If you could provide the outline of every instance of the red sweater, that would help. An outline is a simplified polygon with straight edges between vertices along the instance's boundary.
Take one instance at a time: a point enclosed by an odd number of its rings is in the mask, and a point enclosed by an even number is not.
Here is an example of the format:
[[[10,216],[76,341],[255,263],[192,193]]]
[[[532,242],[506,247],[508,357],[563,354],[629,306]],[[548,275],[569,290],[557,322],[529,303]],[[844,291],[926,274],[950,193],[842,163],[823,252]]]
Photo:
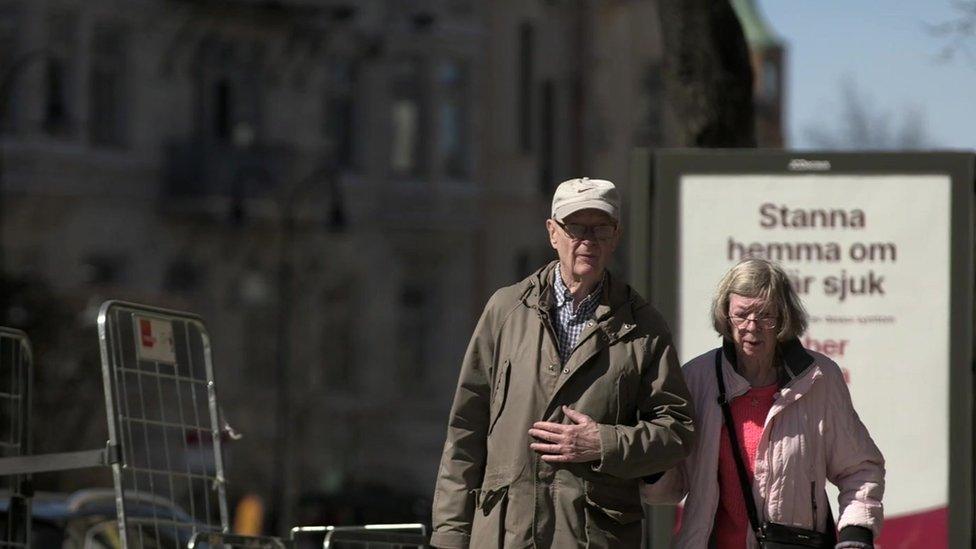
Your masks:
[[[714,523],[713,536],[718,549],[741,549],[746,547],[746,534],[750,526],[728,434],[723,422],[719,452],[718,477],[720,495]],[[775,384],[764,387],[752,388],[746,393],[734,399],[730,404],[733,421],[740,446],[739,450],[746,467],[750,484],[753,479],[756,454],[765,421],[778,388]]]

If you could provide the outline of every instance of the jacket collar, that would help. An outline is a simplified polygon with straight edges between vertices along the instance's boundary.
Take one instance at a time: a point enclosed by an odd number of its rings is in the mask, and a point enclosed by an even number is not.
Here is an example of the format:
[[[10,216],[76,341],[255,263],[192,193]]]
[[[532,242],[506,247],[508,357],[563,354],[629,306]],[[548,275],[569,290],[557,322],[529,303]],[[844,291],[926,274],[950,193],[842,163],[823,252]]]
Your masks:
[[[802,345],[797,337],[784,342],[780,342],[777,347],[777,353],[783,367],[779,371],[779,385],[784,386],[793,380],[804,376],[807,371],[814,363],[815,359]],[[730,338],[724,338],[722,347],[725,358],[737,372],[737,357],[734,344]]]
[[[557,262],[553,261],[539,269],[520,282],[521,287],[520,300],[528,307],[534,309],[547,310],[552,299],[551,290],[546,282],[551,274]]]
[[[553,288],[551,283],[553,272],[558,267],[558,260],[553,260],[522,281],[521,301],[528,307],[539,310],[541,315],[549,311],[555,298]],[[632,301],[632,297],[629,287],[617,280],[610,272],[605,271],[601,293],[594,315],[597,321],[601,322],[609,319],[611,315],[619,313],[620,307]],[[628,319],[632,319],[632,314],[627,314]]]
[[[561,271],[557,265],[547,280],[550,281],[551,292],[556,308],[563,307],[567,301],[573,301],[573,297],[565,284],[561,275]],[[605,271],[600,280],[590,293],[582,299],[578,306],[575,306],[571,309],[574,314],[579,310],[584,310],[588,311],[594,308],[599,304],[607,274]]]

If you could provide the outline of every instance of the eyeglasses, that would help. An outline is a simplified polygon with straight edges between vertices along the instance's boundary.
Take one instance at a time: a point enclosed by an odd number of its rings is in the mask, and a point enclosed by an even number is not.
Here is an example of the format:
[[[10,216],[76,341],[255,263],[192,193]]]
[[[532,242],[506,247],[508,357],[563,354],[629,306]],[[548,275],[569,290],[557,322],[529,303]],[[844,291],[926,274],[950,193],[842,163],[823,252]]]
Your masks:
[[[774,316],[763,316],[755,318],[742,317],[733,315],[728,317],[731,323],[735,325],[738,328],[743,328],[750,322],[755,322],[757,326],[765,329],[774,328],[778,323],[778,318]]]
[[[601,241],[609,240],[614,236],[616,229],[616,225],[603,224],[591,226],[576,223],[564,224],[559,221],[554,219],[554,220],[566,233],[571,238],[578,241],[586,239],[590,234],[595,239]]]

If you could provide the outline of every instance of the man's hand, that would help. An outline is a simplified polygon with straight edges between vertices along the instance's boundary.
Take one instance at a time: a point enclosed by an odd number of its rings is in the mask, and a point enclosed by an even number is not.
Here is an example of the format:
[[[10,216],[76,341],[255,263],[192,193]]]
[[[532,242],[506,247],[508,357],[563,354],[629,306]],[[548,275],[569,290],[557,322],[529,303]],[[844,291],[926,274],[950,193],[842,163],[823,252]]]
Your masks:
[[[547,462],[586,462],[601,459],[601,443],[598,424],[591,418],[564,405],[562,409],[566,416],[575,423],[570,425],[550,422],[537,422],[533,424],[533,428],[528,431],[529,435],[544,442],[532,442],[529,447],[534,451],[542,454],[541,459]]]

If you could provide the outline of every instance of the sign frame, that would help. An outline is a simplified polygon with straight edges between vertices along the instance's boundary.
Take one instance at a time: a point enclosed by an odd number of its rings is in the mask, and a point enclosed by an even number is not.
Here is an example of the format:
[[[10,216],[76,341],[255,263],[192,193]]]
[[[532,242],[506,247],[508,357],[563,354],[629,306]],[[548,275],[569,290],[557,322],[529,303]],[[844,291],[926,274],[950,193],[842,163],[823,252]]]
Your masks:
[[[974,243],[974,156],[971,151],[917,152],[832,152],[742,149],[682,149],[660,150],[636,149],[632,155],[628,225],[628,260],[630,280],[674,326],[679,313],[680,179],[690,175],[791,175],[808,174],[841,175],[942,175],[950,178],[949,355],[949,476],[948,480],[949,542],[950,547],[967,547],[976,542],[974,503],[976,496],[976,455],[973,444],[973,429],[976,423],[973,401],[976,377],[973,325]],[[673,516],[669,511],[655,509],[650,515],[646,537],[652,544],[665,543],[669,539]],[[694,350],[677,349],[684,360],[694,355]]]

